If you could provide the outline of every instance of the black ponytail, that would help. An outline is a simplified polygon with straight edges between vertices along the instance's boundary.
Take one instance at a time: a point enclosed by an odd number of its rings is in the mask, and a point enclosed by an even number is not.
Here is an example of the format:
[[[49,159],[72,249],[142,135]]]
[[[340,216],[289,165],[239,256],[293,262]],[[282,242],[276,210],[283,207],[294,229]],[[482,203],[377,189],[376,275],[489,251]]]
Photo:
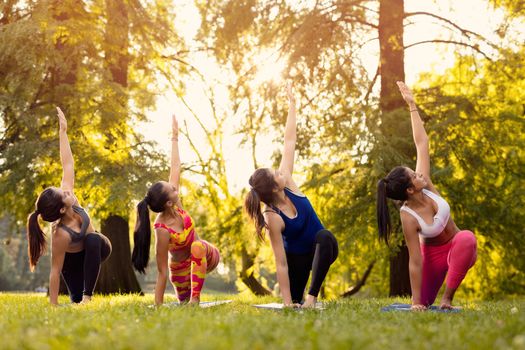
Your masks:
[[[388,241],[391,231],[391,223],[387,200],[387,184],[385,179],[379,179],[377,186],[377,202],[376,207],[377,217],[377,221],[379,232],[379,238],[384,240],[388,246]]]
[[[412,182],[406,167],[402,166],[398,166],[393,169],[390,172],[385,178],[378,181],[377,188],[377,202],[376,206],[377,220],[379,232],[379,237],[384,240],[387,245],[392,229],[388,207],[387,198],[389,198],[400,201],[404,201],[408,199],[407,189],[412,186]]]
[[[27,225],[28,251],[30,270],[33,272],[40,257],[45,253],[47,244],[45,235],[40,226],[38,222],[38,212],[35,211],[28,216]]]
[[[151,232],[148,203],[145,198],[137,204],[137,220],[134,232],[134,246],[132,254],[132,262],[135,269],[141,273],[145,273],[145,268],[148,266],[151,238]]]

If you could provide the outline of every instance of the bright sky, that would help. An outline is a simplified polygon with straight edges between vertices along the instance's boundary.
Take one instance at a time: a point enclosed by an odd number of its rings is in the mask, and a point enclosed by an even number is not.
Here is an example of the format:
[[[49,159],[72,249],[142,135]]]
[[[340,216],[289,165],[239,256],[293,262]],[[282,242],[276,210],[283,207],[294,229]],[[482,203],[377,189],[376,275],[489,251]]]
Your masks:
[[[449,19],[466,29],[479,33],[496,42],[501,41],[494,31],[503,20],[503,12],[490,9],[486,0],[453,1],[449,0],[405,0],[405,12],[421,11],[430,12]],[[168,155],[170,151],[171,114],[175,112],[179,119],[187,120],[193,141],[201,153],[207,154],[209,146],[189,112],[171,92],[158,99],[157,109],[148,114],[151,122],[142,125],[146,138],[157,141],[160,149]],[[441,73],[453,64],[453,53],[459,48],[449,45],[422,44],[408,49],[405,53],[406,82],[410,85],[416,82],[420,73],[430,71]],[[239,146],[241,137],[233,133],[240,118],[232,116],[225,127],[224,150],[230,189],[235,193],[247,186],[248,178],[253,171],[250,150]],[[415,16],[410,19],[415,23],[405,28],[405,45],[424,40],[460,38],[457,31],[445,30],[438,20],[427,16]],[[200,23],[199,15],[192,0],[177,0],[179,15],[176,19],[176,26],[190,45]],[[201,84],[188,80],[185,98],[206,125],[212,125],[213,121],[208,103],[203,94]],[[201,53],[195,56],[191,64],[200,69],[210,81],[226,81],[228,77],[222,76],[220,71],[210,58]],[[271,166],[270,158],[274,149],[281,148],[278,144],[270,146],[271,137],[267,136],[256,150],[258,161],[266,166]],[[374,41],[363,49],[364,61],[371,63],[368,69],[371,76],[375,73],[378,59],[378,42]],[[279,79],[281,67],[273,62],[271,57],[264,60],[270,64],[261,65],[262,77],[269,77],[275,80]],[[196,157],[185,138],[179,137],[181,159],[183,163],[195,162]],[[225,108],[228,95],[225,88],[216,88],[216,104]],[[524,31],[520,30],[515,33],[522,41]]]

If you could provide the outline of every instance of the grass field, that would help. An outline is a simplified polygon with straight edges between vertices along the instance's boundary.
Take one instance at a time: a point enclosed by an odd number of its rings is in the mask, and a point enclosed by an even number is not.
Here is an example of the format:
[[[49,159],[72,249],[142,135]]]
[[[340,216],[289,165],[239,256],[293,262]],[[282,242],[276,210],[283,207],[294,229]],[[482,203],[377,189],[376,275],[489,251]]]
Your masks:
[[[452,314],[425,312],[379,312],[381,307],[396,301],[408,302],[400,299],[353,299],[330,302],[324,311],[298,311],[292,310],[276,311],[256,309],[251,304],[278,301],[273,298],[204,295],[202,300],[233,299],[232,303],[208,309],[189,307],[171,307],[151,308],[153,296],[96,296],[91,304],[59,307],[50,307],[45,296],[36,294],[18,294],[0,293],[0,349],[232,349],[381,349],[525,349],[525,298],[494,302],[465,303],[462,312]],[[67,303],[67,298],[61,296],[60,303]]]

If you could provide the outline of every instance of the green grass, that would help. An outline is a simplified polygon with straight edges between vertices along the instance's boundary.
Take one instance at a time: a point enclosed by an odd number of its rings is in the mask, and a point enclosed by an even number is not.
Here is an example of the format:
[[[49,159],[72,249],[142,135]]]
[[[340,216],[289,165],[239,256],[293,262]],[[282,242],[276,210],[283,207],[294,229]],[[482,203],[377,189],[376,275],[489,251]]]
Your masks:
[[[400,299],[349,299],[328,303],[326,311],[296,311],[292,310],[276,311],[256,309],[251,304],[278,301],[273,298],[262,298],[219,295],[219,299],[232,298],[232,303],[208,309],[188,307],[172,307],[150,308],[154,296],[96,296],[91,304],[60,307],[49,307],[46,296],[34,294],[0,294],[0,349],[192,349],[347,349],[351,348],[368,349],[525,349],[525,298],[495,302],[480,302],[464,304],[464,310],[459,313],[451,314],[424,312],[380,312],[379,308]],[[215,300],[215,295],[204,295],[203,300]],[[66,303],[67,299],[61,296],[60,303]],[[174,301],[171,296],[167,301]]]

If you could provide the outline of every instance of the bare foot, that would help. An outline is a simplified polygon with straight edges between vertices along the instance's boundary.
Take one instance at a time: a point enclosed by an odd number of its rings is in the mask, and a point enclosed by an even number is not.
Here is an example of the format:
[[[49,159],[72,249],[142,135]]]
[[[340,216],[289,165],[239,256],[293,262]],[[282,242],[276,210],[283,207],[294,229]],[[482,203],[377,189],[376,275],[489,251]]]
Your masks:
[[[440,309],[447,310],[452,310],[454,308],[451,304],[451,300],[447,299],[442,299],[440,306]]]
[[[303,303],[301,307],[304,308],[315,308],[317,300],[317,297],[315,297],[311,295],[308,294],[306,298],[304,303]]]
[[[80,304],[87,304],[91,302],[92,301],[92,297],[91,296],[83,295],[82,302],[81,300]]]
[[[188,303],[188,305],[197,305],[197,307],[200,303],[200,297],[191,297]]]

